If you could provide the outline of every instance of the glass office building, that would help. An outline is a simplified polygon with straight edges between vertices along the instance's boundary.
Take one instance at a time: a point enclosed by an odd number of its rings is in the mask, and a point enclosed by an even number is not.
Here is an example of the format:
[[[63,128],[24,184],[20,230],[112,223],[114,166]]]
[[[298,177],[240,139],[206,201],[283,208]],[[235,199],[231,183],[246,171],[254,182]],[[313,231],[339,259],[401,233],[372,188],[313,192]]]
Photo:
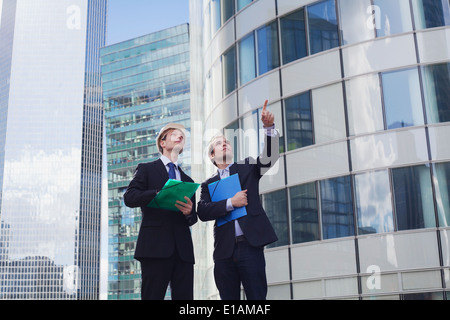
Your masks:
[[[2,0],[0,4],[0,171],[1,202],[0,221],[0,299],[99,299],[101,182],[102,164],[103,115],[100,76],[99,49],[105,43],[107,0],[82,0],[60,1],[38,0]]]
[[[279,237],[278,241],[265,249],[270,299],[448,299],[450,282],[450,151],[447,140],[450,135],[450,7],[448,0],[254,0],[203,0],[201,5],[191,3],[192,50],[199,51],[192,61],[193,76],[202,81],[192,88],[192,97],[203,105],[193,105],[193,112],[205,125],[203,132],[191,138],[208,142],[206,135],[214,131],[223,131],[235,143],[236,159],[258,155],[261,150],[260,113],[265,99],[269,99],[269,109],[276,115],[276,126],[280,132],[281,157],[276,166],[261,180],[260,189],[262,202]],[[206,299],[218,298],[213,279],[212,253],[202,265],[205,275],[201,280]],[[206,160],[201,174],[205,180],[216,169]],[[211,251],[212,234],[205,248]],[[204,147],[197,147],[196,152],[204,152]]]
[[[173,122],[183,124],[190,132],[190,108],[189,27],[187,23],[106,47],[101,50],[103,94],[105,112],[108,178],[108,219],[109,223],[108,246],[109,269],[108,274],[108,299],[141,299],[141,281],[140,263],[134,259],[135,246],[142,218],[140,208],[132,209],[124,206],[123,195],[132,178],[138,163],[156,161],[160,156],[156,143],[156,137],[162,127]],[[190,174],[190,138],[187,142],[179,162],[185,173]],[[170,299],[170,289],[166,296]]]

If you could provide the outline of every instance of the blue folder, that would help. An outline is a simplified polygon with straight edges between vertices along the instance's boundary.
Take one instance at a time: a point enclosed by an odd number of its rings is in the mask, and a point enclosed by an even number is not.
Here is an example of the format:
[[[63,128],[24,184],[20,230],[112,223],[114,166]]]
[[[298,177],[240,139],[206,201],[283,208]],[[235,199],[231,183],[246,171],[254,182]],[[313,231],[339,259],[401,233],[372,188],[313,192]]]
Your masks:
[[[216,202],[231,198],[238,192],[242,191],[238,174],[235,174],[228,177],[215,182],[208,185],[210,195],[213,202]],[[219,227],[231,221],[235,220],[239,218],[247,215],[246,207],[240,207],[232,211],[227,215],[225,217],[217,219],[217,226]]]

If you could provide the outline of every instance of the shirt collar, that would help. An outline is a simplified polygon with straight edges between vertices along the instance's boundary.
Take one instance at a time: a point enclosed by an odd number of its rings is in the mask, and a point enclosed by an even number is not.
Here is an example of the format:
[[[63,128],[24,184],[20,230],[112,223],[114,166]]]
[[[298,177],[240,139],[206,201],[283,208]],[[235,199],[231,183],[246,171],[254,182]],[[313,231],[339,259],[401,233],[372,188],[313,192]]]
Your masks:
[[[233,164],[234,163],[230,164],[224,169],[218,169],[219,174],[221,177],[224,173],[225,172],[230,172],[230,168]]]
[[[168,164],[168,163],[172,162],[169,158],[163,155],[162,154],[160,158],[164,165],[167,166]],[[174,163],[175,167],[178,168],[178,161],[177,161],[175,162]]]

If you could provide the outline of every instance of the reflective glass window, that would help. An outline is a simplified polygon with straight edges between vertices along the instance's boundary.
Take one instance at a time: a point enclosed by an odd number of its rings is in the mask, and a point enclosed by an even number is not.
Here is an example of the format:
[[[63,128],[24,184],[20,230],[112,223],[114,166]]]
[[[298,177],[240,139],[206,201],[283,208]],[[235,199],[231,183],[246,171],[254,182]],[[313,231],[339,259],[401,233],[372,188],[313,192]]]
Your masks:
[[[234,6],[235,0],[222,0],[222,23],[224,23],[230,19],[233,16],[234,12]]]
[[[257,30],[257,34],[258,52],[258,74],[261,75],[279,66],[279,59],[278,36],[277,24],[278,23],[274,22]]]
[[[314,119],[314,126],[315,142],[317,144],[346,137],[345,117],[342,87],[342,83],[337,84],[328,86],[312,90],[312,100]]]
[[[375,37],[372,13],[373,8],[370,0],[339,0],[340,16],[340,23],[343,40],[343,44],[350,44],[372,39]]]
[[[425,228],[435,227],[435,219],[432,192],[430,170],[428,166],[424,165],[418,166],[392,169],[392,174],[395,210],[397,221],[398,230],[405,230]]]
[[[336,13],[335,0],[327,0],[307,7],[310,47],[310,54],[314,54],[323,51],[339,46],[339,40]]]
[[[390,232],[394,231],[392,203],[392,197],[390,189],[390,184],[388,170],[373,172],[355,175],[355,196],[358,225],[358,234],[366,234]]]
[[[237,0],[237,9],[238,11],[242,9],[253,1],[254,0]]]
[[[416,29],[423,29],[443,26],[450,25],[450,5],[448,0],[412,0],[414,11],[414,15],[415,19]]]
[[[285,100],[286,135],[287,139],[287,147],[288,151],[308,146],[313,144],[313,130],[312,119],[311,104],[310,91],[290,98]]]
[[[318,213],[318,208],[316,184],[315,182],[306,184],[290,188],[291,220],[292,218],[292,231],[293,243],[300,243],[318,240],[320,239]]]
[[[411,13],[409,4],[409,0],[399,0],[395,1],[389,0],[374,0],[374,5],[373,9],[376,31],[378,37],[386,36],[404,32],[411,31],[412,29]]]
[[[232,48],[225,53],[224,52],[223,59],[223,66],[224,82],[223,86],[224,90],[224,95],[226,95],[236,89],[237,76],[236,73],[236,58],[235,47],[233,46]]]
[[[264,208],[273,226],[279,240],[267,247],[276,247],[290,244],[289,243],[289,237],[287,216],[287,204],[286,189],[281,190],[266,194],[263,197],[263,202]]]
[[[437,123],[450,121],[450,63],[445,63],[441,64],[436,64],[423,67],[423,84],[428,123]]]
[[[439,163],[433,165],[435,178],[433,179],[435,184],[436,196],[436,202],[439,219],[439,223],[440,227],[450,227],[450,163]]]
[[[259,131],[258,126],[259,121],[258,120],[258,114],[257,109],[251,113],[243,117],[241,121],[242,134],[240,138],[240,153],[239,153],[241,160],[248,157],[252,157],[255,159],[259,156],[259,152],[258,148],[259,144],[258,139],[258,135]]]
[[[346,90],[348,117],[349,129],[350,135],[357,135],[365,133],[380,131],[384,129],[384,124],[382,107],[380,83],[378,74],[371,74],[354,78],[350,80],[346,81]]]
[[[422,102],[420,84],[419,82],[418,69],[411,69],[385,73],[382,74],[383,92],[386,116],[386,125],[387,129],[399,128],[424,124]]]
[[[350,176],[346,176],[320,181],[321,210],[322,218],[323,239],[329,239],[350,236],[354,236],[354,226],[353,203],[351,189],[351,183]]]
[[[211,22],[213,34],[221,27],[221,0],[212,0],[211,4],[212,4],[211,10],[211,14],[212,22]]]
[[[286,64],[292,61],[305,57],[307,54],[306,38],[305,15],[303,8],[299,10],[280,19],[281,37],[282,52],[282,56],[283,64]]]
[[[252,33],[246,37],[239,42],[239,71],[240,85],[243,85],[256,77],[256,66],[255,51],[254,34]]]

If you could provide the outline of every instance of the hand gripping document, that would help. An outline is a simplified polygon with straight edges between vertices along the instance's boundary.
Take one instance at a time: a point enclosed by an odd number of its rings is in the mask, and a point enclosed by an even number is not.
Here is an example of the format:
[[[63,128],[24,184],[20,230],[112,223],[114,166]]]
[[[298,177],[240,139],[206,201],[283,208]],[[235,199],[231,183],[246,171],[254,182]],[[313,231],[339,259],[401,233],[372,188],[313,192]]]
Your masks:
[[[224,200],[231,198],[238,192],[242,191],[238,174],[235,174],[228,177],[215,182],[208,185],[210,195],[213,202]],[[219,227],[229,222],[237,219],[247,215],[246,207],[240,207],[232,211],[224,217],[217,219],[217,226]]]
[[[147,206],[153,208],[169,210],[174,211],[180,211],[175,206],[177,200],[185,202],[187,201],[184,198],[185,196],[191,199],[200,185],[195,183],[186,182],[170,179],[166,183],[163,188],[156,196]]]

